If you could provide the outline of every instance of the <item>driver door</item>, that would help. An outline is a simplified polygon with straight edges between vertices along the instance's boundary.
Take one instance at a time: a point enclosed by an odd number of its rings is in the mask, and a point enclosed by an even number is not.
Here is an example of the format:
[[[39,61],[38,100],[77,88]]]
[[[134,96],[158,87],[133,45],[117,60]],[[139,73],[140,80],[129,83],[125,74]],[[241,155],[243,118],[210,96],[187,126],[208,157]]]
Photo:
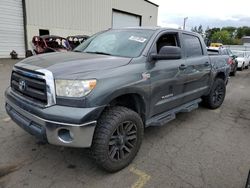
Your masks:
[[[161,60],[151,61],[150,64],[151,68],[150,72],[151,78],[150,77],[151,83],[151,107],[150,113],[151,117],[155,115],[159,114],[172,109],[182,104],[183,102],[183,92],[185,80],[187,79],[187,75],[185,73],[181,68],[186,63],[185,59],[181,58],[182,59],[166,60]],[[181,47],[179,33],[173,32],[165,32],[159,36],[154,45],[151,53],[159,53],[160,49],[164,46],[174,46]]]

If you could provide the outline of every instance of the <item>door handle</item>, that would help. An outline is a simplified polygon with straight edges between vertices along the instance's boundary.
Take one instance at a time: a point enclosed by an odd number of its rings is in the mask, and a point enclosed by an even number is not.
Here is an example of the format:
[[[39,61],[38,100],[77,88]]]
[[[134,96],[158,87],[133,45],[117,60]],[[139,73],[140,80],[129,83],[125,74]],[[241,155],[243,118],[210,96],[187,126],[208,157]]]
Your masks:
[[[210,63],[209,62],[205,62],[204,66],[205,65],[206,66],[210,66]]]
[[[187,65],[181,64],[179,67],[180,70],[185,70],[187,67]]]

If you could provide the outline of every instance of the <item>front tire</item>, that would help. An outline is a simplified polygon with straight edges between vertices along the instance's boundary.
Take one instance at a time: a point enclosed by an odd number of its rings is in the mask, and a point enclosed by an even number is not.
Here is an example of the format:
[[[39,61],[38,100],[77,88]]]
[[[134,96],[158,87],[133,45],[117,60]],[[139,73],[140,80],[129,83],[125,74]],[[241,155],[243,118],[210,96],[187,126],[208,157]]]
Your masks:
[[[245,66],[244,67],[244,63],[243,63],[240,69],[242,71],[243,71]]]
[[[98,165],[105,170],[109,172],[115,172],[120,170],[128,166],[135,157],[141,145],[142,140],[144,131],[143,123],[139,115],[135,112],[127,108],[118,106],[116,107],[112,107],[106,110],[102,115],[98,122],[94,135],[92,146],[92,151]]]
[[[224,80],[217,78],[214,82],[214,83],[209,94],[208,95],[203,97],[203,104],[205,104],[205,106],[211,109],[215,109],[220,107],[222,104],[224,100],[226,92],[226,86]]]

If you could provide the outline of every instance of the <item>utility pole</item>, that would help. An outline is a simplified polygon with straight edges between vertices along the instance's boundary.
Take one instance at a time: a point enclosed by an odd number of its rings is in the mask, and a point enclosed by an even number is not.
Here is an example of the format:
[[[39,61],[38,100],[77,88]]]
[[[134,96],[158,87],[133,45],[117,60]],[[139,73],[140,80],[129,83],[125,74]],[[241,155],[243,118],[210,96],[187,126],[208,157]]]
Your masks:
[[[185,30],[186,24],[187,19],[188,21],[188,17],[185,17],[184,19],[183,30]]]

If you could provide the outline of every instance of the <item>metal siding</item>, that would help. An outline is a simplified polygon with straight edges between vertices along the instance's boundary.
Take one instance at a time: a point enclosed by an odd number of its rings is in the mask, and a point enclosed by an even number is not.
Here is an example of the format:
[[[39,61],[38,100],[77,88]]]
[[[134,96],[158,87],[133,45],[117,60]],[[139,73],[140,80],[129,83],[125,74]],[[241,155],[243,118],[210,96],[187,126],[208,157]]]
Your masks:
[[[23,23],[23,19],[22,2],[21,0],[1,0],[0,3],[0,13],[1,11],[0,18],[0,58],[8,58],[10,57],[10,53],[13,49],[14,50],[18,53],[19,57],[24,57],[25,55],[24,31]]]
[[[155,6],[143,0],[26,0],[27,16],[27,32],[29,43],[33,36],[39,34],[39,29],[49,29],[51,34],[64,36],[65,37],[69,35],[80,34],[84,34],[91,35],[95,33],[112,27],[112,9],[117,9],[123,11],[128,12],[142,16],[142,26],[157,26],[157,21],[158,7]],[[152,17],[150,20],[150,15]]]
[[[113,10],[112,18],[113,16],[113,21],[112,26],[113,28],[128,27],[136,27],[140,26],[141,18],[138,16],[132,15],[125,13],[114,11]]]

